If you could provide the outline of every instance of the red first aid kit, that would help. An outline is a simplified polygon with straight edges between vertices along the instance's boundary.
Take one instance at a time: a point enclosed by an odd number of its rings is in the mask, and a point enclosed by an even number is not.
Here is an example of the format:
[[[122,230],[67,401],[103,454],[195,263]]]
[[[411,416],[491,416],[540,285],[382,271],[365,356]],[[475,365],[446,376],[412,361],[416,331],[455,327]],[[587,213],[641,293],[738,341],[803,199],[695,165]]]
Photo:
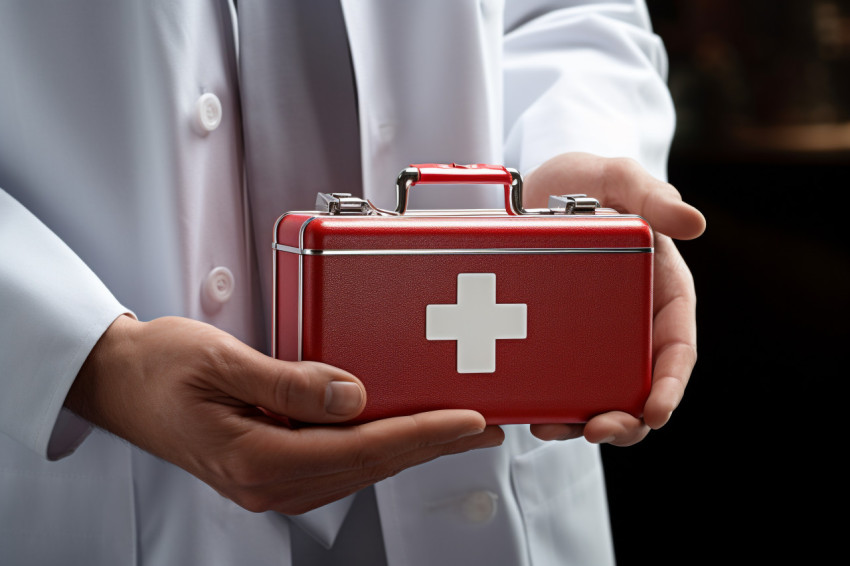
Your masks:
[[[490,424],[583,422],[600,413],[619,409],[640,417],[651,383],[653,236],[649,225],[640,216],[620,214],[583,195],[553,195],[548,208],[525,210],[522,205],[522,179],[517,171],[500,166],[426,164],[405,168],[398,177],[396,210],[381,210],[369,201],[343,193],[319,193],[315,211],[285,212],[275,224],[274,261],[273,355],[279,359],[321,361],[355,374],[366,386],[367,404],[358,421],[450,408],[477,409]],[[412,187],[438,183],[502,185],[505,192],[505,210],[407,211],[408,194]]]

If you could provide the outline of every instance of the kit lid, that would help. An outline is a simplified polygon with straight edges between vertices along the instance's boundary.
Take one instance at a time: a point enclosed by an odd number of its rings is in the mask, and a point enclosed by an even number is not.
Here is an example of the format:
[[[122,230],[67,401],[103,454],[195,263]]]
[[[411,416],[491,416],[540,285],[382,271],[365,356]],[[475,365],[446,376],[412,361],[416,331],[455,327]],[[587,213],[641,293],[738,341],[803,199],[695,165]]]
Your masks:
[[[304,254],[351,253],[484,253],[498,251],[506,254],[513,250],[545,252],[555,250],[591,251],[600,249],[651,251],[653,238],[648,222],[637,216],[618,214],[615,210],[601,208],[596,199],[583,194],[553,195],[549,200],[548,208],[526,210],[522,205],[522,178],[516,170],[499,165],[477,164],[463,165],[453,164],[414,164],[402,170],[397,179],[397,204],[395,210],[382,210],[369,201],[346,193],[318,193],[316,211],[289,213],[280,218],[275,229],[275,246],[278,250]],[[499,184],[504,188],[505,206],[499,210],[467,210],[407,211],[408,194],[413,186],[448,184]]]
[[[281,251],[309,254],[333,252],[369,253],[414,251],[421,253],[479,252],[498,251],[506,253],[515,250],[547,252],[559,250],[592,251],[596,249],[650,251],[653,245],[653,235],[649,224],[640,216],[615,214],[563,216],[510,216],[505,214],[460,216],[418,213],[410,215],[388,216],[331,215],[303,212],[284,215],[277,224],[275,247]]]

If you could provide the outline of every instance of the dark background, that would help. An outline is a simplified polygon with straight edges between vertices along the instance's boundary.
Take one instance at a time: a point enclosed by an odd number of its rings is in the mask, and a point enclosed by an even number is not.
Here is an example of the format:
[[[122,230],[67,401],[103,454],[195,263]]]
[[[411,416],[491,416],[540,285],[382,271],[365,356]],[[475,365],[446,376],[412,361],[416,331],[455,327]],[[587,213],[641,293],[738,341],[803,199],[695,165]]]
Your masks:
[[[684,399],[667,426],[633,448],[603,447],[617,557],[620,564],[817,564],[836,561],[846,523],[842,428],[838,419],[844,407],[850,268],[847,237],[850,176],[850,0],[647,0],[655,29],[665,42],[670,58],[669,82],[679,118],[670,160],[669,178],[686,200],[705,212],[708,227],[701,239],[677,244],[694,275],[698,299],[698,361]]]

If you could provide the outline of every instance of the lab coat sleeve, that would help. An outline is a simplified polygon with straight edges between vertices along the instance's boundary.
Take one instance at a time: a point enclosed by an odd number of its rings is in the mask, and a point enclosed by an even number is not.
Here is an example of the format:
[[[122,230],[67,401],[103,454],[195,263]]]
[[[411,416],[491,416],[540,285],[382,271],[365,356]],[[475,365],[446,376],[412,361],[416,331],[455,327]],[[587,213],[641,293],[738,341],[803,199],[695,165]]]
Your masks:
[[[504,51],[505,133],[505,163],[527,174],[547,159],[564,152],[581,151],[609,157],[629,157],[635,159],[657,178],[666,179],[666,162],[675,127],[675,114],[667,83],[667,56],[662,40],[653,32],[644,0],[596,1],[510,1],[506,4]]]
[[[0,188],[0,345],[0,432],[20,442],[50,460],[66,457],[83,441],[90,430],[89,424],[63,407],[64,400],[80,368],[101,335],[119,315],[128,312],[78,256],[49,229],[14,198]]]

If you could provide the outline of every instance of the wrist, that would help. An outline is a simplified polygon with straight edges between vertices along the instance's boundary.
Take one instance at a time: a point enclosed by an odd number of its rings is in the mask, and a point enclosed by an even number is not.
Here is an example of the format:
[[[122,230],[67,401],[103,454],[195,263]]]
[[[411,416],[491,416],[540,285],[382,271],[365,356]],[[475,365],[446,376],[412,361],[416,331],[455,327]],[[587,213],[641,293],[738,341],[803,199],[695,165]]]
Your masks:
[[[89,354],[79,371],[66,397],[65,406],[72,411],[92,423],[108,430],[112,431],[110,414],[115,412],[114,400],[122,398],[118,389],[122,380],[114,378],[123,374],[133,365],[127,362],[131,359],[134,345],[133,334],[144,324],[130,315],[125,314],[116,318],[103,334]]]

